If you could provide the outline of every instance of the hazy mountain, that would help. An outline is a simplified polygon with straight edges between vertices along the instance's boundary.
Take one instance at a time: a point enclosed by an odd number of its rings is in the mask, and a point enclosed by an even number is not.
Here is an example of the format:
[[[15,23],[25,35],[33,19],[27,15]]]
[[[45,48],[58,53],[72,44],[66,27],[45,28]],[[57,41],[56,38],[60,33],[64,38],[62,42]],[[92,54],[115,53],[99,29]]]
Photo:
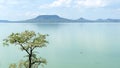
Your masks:
[[[38,16],[35,18],[23,21],[24,22],[70,22],[74,20],[72,20],[60,17],[56,15],[41,15],[39,16]]]
[[[7,20],[0,20],[0,22],[10,22]]]
[[[120,19],[111,19],[107,18],[109,19],[99,19],[93,21],[100,22],[120,22]]]
[[[92,22],[92,20],[90,20],[80,17],[82,18],[80,18],[75,21],[80,22]]]
[[[83,18],[81,18],[74,20],[69,19],[60,17],[61,16],[55,15],[40,15],[35,18],[22,21],[12,21],[4,20],[0,20],[0,22],[13,22],[18,23],[16,22],[20,23],[24,23],[22,22],[28,23],[26,22],[30,23],[35,22],[40,23],[38,22],[43,23],[45,23],[54,22],[52,23],[57,22],[62,22],[62,23],[66,22],[64,23],[69,22],[67,23],[72,22],[120,22],[120,19],[103,19],[91,20]]]

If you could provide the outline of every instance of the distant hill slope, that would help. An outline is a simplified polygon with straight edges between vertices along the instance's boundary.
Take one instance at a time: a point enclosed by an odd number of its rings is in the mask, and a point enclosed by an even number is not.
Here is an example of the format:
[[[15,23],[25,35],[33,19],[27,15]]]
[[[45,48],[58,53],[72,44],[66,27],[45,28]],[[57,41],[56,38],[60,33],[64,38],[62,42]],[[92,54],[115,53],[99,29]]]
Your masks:
[[[120,22],[120,19],[111,19],[107,18],[109,19],[100,19],[94,20],[97,22]]]
[[[7,20],[0,20],[0,22],[10,22]]]
[[[73,22],[73,20],[68,19],[60,17],[56,15],[42,15],[38,16],[35,18],[23,21],[24,22]]]
[[[92,22],[92,20],[89,20],[84,18],[80,18],[74,21],[79,22]]]
[[[106,19],[103,19],[91,20],[83,18],[81,18],[74,20],[63,18],[57,15],[40,15],[35,18],[21,21],[12,21],[4,20],[0,20],[0,22],[11,22],[15,23],[13,22],[18,23],[24,23],[22,22],[26,23],[30,23],[34,22],[39,23],[45,23],[54,22],[52,23],[59,22],[63,23],[66,22],[64,23],[69,22],[67,23],[71,22],[75,22],[79,23],[84,22],[92,22],[90,23],[95,22],[120,22],[120,19],[108,19],[110,18]]]

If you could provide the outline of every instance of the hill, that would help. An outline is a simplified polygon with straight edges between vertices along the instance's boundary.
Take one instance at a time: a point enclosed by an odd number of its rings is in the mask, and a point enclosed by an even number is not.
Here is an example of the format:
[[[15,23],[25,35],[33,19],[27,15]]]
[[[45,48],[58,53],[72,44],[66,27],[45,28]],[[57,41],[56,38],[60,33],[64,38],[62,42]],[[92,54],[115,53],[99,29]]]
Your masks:
[[[75,22],[79,23],[84,22],[92,22],[90,23],[97,22],[120,22],[120,19],[108,19],[110,18],[106,19],[103,19],[91,20],[83,18],[81,18],[74,20],[69,19],[61,17],[57,15],[40,15],[36,17],[31,19],[20,21],[12,21],[4,20],[0,20],[0,22],[8,22],[13,23],[11,22],[15,23],[13,22],[18,23],[47,23],[51,22],[54,23],[58,22],[65,23],[69,23],[72,22],[70,23]]]

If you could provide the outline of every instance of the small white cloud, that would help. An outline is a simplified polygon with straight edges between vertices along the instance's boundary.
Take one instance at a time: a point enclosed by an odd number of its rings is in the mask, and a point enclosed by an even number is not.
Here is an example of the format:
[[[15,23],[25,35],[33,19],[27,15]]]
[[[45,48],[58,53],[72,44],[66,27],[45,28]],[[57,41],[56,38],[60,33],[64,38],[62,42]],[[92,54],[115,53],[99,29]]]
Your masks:
[[[39,12],[27,12],[23,15],[27,17],[32,17],[36,16],[40,14]]]
[[[24,19],[29,18],[27,19],[32,18],[33,18],[39,15],[44,15],[46,13],[42,13],[37,11],[29,11],[25,12],[21,14],[16,14],[17,17],[20,17],[22,21],[22,19]],[[21,17],[22,17],[23,18],[21,18]]]
[[[19,5],[23,6],[25,3],[26,5],[26,1],[22,0],[0,0],[0,9],[6,9],[4,8],[9,9],[11,7],[21,6]]]
[[[56,1],[55,1],[51,4],[49,5],[52,7],[58,7],[63,5],[68,6],[70,5],[71,1],[72,0],[58,0]]]
[[[73,0],[57,0],[49,4],[41,5],[40,8],[48,8],[61,7],[70,7],[70,5],[72,1]]]
[[[81,7],[94,8],[103,7],[107,5],[107,2],[104,0],[78,0],[76,1],[75,2],[77,7]]]
[[[0,15],[4,17],[7,16],[6,19],[9,20],[15,20],[13,21],[17,20],[15,21],[21,20],[25,20],[34,18],[38,16],[39,15],[46,15],[46,13],[37,11],[25,11],[23,12],[12,12],[14,13],[10,12],[6,13],[2,15],[2,13],[0,13]],[[10,15],[8,14],[12,14],[12,16]],[[5,19],[3,18],[1,17],[1,19]]]
[[[105,7],[108,3],[108,1],[104,0],[57,0],[55,1],[51,2],[53,3],[41,5],[40,8],[48,8],[61,7],[83,7],[92,8]]]

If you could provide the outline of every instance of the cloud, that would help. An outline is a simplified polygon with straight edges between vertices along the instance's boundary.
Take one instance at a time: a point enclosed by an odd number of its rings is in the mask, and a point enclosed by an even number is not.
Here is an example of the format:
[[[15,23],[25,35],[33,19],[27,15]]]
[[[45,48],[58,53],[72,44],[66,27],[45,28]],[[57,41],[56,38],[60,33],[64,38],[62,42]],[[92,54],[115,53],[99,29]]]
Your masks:
[[[28,19],[33,18],[39,15],[44,15],[45,13],[37,11],[26,11],[26,12],[14,15],[22,19],[19,20],[23,20],[27,18]]]
[[[23,15],[25,16],[28,17],[32,17],[42,14],[40,12],[27,12]]]
[[[78,0],[75,2],[77,7],[83,7],[92,8],[105,7],[107,4],[108,3],[104,0]]]
[[[72,1],[73,0],[55,0],[57,1],[53,1],[53,2],[49,4],[41,5],[40,8],[48,8],[61,7],[70,7],[70,5]]]
[[[0,0],[0,9],[3,9],[1,10],[6,9],[10,9],[11,7],[15,7],[22,4],[23,3],[22,0],[21,1],[13,0]]]
[[[50,8],[63,7],[82,7],[93,8],[104,7],[109,3],[105,0],[56,0],[51,3],[42,5],[41,4],[40,8]]]
[[[20,6],[20,7],[24,5],[30,4],[32,3],[28,1],[30,0],[0,0],[0,5],[4,6],[5,7],[13,7]]]

